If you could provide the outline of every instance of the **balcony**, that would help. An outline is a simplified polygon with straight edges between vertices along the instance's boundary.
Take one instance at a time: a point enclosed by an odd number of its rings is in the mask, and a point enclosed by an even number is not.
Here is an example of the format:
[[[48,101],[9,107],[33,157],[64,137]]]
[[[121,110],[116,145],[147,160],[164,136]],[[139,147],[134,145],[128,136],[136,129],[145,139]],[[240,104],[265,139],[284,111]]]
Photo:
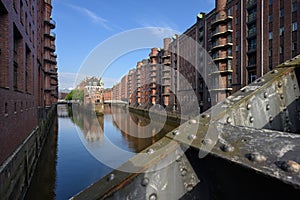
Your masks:
[[[155,73],[151,73],[150,77],[153,78],[151,77],[156,77],[157,74]]]
[[[223,48],[227,48],[233,46],[233,43],[232,42],[228,40],[225,44],[220,44],[220,42],[213,43],[213,46],[210,51],[215,51]]]
[[[228,29],[228,28],[224,31],[219,32],[219,31],[220,30],[216,29],[218,31],[213,32],[213,33],[212,37],[211,35],[212,39],[216,37],[222,36],[223,35],[232,33],[234,31],[232,29]]]
[[[211,26],[214,27],[221,23],[226,23],[233,19],[233,16],[229,15],[227,17],[221,18],[217,15],[216,20],[211,23]]]
[[[164,65],[171,65],[171,64],[170,60],[165,60],[164,63]]]
[[[55,20],[51,19],[50,20],[46,19],[45,18],[45,23],[49,25],[50,27],[50,29],[55,29],[56,25],[56,24]]]
[[[229,67],[222,69],[218,69],[214,71],[213,71],[208,75],[216,75],[220,74],[233,73],[233,71],[231,67]]]
[[[57,62],[55,58],[44,58],[44,61],[49,63],[54,64],[55,64],[56,66]]]
[[[168,54],[161,57],[164,59],[169,58],[170,58],[170,54]]]
[[[55,52],[55,45],[48,45],[46,44],[44,48],[47,50],[52,51],[50,52]]]
[[[53,32],[49,32],[51,33],[45,33],[44,35],[49,38],[53,41],[56,39],[56,34]]]
[[[209,92],[216,92],[227,91],[225,92],[229,91],[232,91],[233,89],[231,86],[229,87],[225,87],[221,88],[217,87],[209,89]]]
[[[150,71],[153,72],[157,70],[157,68],[156,67],[152,67]]]
[[[255,8],[257,4],[257,1],[255,0],[248,0],[247,3],[247,10],[249,10]]]

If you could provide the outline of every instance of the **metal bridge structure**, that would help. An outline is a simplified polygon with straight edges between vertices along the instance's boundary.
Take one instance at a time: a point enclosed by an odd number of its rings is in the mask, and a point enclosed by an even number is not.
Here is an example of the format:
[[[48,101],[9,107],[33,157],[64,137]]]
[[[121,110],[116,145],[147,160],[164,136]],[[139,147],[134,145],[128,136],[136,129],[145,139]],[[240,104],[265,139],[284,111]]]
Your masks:
[[[300,93],[299,89],[300,83],[300,55],[278,66],[272,71],[237,92],[201,115],[187,121],[180,126],[112,172],[72,198],[73,199],[209,199],[290,199],[300,195],[300,106],[299,99]]]

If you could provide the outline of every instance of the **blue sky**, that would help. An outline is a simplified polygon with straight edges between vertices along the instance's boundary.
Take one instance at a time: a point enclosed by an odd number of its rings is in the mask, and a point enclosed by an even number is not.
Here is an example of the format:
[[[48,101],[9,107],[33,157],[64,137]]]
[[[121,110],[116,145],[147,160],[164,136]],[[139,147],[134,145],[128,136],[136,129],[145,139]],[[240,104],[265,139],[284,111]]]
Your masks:
[[[107,1],[103,0],[53,0],[53,11],[52,15],[57,25],[54,31],[57,35],[56,44],[58,57],[59,79],[61,89],[66,88],[73,87],[75,83],[75,78],[89,56],[93,49],[111,39],[116,35],[121,34],[129,30],[147,27],[159,27],[171,29],[181,33],[195,23],[196,19],[196,15],[200,12],[209,12],[214,6],[216,0],[198,0],[182,1],[160,0],[145,1],[141,0],[111,0]],[[149,48],[135,49],[123,55],[118,55],[118,58],[112,61],[109,66],[105,66],[106,70],[103,76],[105,87],[110,87],[123,75],[130,69],[135,67],[137,61],[147,58],[149,52]],[[118,48],[116,45],[127,45],[125,44],[116,44],[111,48],[107,48],[107,51],[113,51],[113,48]],[[100,55],[96,63],[100,66],[103,60]],[[172,36],[173,32],[165,32],[163,36]],[[160,41],[159,47],[163,46],[162,35]],[[98,69],[93,68],[96,76]]]

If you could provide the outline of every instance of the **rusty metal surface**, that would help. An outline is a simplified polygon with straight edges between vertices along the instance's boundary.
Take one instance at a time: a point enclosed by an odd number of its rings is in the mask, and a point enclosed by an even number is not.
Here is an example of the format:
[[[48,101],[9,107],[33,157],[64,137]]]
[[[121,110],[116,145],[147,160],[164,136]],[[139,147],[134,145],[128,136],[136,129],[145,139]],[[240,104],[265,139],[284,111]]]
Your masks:
[[[122,165],[119,169],[115,170],[100,180],[89,187],[84,191],[76,195],[71,199],[157,199],[158,195],[160,199],[175,199],[183,195],[199,183],[197,176],[183,152],[182,148],[178,143],[168,139],[169,138],[164,138],[159,141]],[[127,173],[128,169],[134,170],[141,173]],[[171,193],[170,191],[175,191]]]
[[[270,177],[284,185],[288,185],[300,191],[300,119],[299,87],[300,77],[300,55],[296,58],[284,63],[271,72],[247,86],[201,115],[183,124],[175,130],[167,134],[167,136],[150,147],[141,154],[139,154],[124,165],[135,167],[144,174],[132,174],[115,170],[112,175],[108,175],[78,195],[73,199],[100,199],[107,198],[116,199],[121,198],[126,199],[169,199],[165,194],[175,192],[171,199],[182,198],[182,192],[186,192],[184,196],[193,199],[197,199],[197,190],[185,185],[189,185],[180,174],[180,167],[176,161],[176,153],[179,149],[183,150],[190,147],[199,152],[187,159],[183,156],[188,170],[186,177],[194,177],[198,169],[192,168],[188,163],[204,157],[208,155],[241,167],[256,173]],[[160,190],[153,190],[154,187],[145,188],[141,183],[147,177],[147,182],[163,188],[163,182],[179,181],[174,187],[166,187],[166,191]],[[154,172],[147,172],[147,169],[155,169],[160,163],[171,162],[170,167]],[[150,148],[151,155],[146,155]],[[169,145],[166,150],[162,146]],[[156,151],[163,148],[165,151]],[[197,178],[197,182],[202,181]]]

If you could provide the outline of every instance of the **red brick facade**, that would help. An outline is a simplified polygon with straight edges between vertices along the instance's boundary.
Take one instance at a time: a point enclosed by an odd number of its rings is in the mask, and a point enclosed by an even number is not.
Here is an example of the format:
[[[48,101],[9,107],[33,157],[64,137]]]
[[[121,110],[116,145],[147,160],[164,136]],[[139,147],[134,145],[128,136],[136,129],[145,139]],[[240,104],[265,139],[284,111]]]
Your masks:
[[[45,108],[56,104],[58,95],[57,86],[58,88],[55,48],[55,35],[49,31],[55,27],[55,22],[50,20],[52,6],[50,0],[45,1],[31,0],[0,0],[0,97],[0,145],[1,149],[0,154],[0,164],[4,162],[16,149],[22,142],[39,124],[39,119],[45,116]]]

